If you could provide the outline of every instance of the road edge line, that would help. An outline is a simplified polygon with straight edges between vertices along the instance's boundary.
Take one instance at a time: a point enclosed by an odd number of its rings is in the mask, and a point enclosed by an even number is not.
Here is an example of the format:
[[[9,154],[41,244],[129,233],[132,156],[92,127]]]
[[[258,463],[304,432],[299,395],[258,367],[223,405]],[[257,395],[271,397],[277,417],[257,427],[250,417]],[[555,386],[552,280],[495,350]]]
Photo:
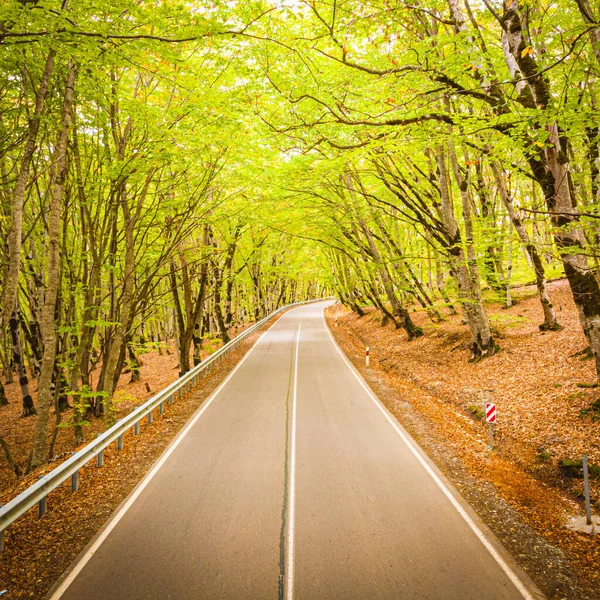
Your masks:
[[[547,600],[540,589],[532,593],[521,579],[504,559],[477,524],[446,485],[421,453],[424,453],[403,429],[401,425],[377,397],[363,377],[342,351],[330,330],[325,318],[325,307],[322,312],[322,321],[332,343],[354,376],[383,415],[437,485],[483,545],[520,593],[525,600]]]
[[[114,512],[109,520],[75,559],[55,584],[45,596],[46,600],[59,600],[108,536],[120,521],[190,430],[266,335],[287,313],[285,313],[272,324],[260,336],[227,376],[194,413],[183,428],[170,443],[148,472],[136,486],[120,506]]]

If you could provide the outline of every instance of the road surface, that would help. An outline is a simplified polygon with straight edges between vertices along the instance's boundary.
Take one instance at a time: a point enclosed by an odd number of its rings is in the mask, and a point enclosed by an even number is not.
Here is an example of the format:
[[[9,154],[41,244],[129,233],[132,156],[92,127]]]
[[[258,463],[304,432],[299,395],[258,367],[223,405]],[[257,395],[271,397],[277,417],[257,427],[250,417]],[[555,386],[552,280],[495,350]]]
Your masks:
[[[406,599],[435,600],[514,600],[534,597],[487,538],[404,433],[364,385],[338,349],[323,321],[324,302],[290,310],[268,330],[225,382],[203,406],[97,538],[75,563],[49,597],[55,600],[133,600],[140,599],[375,600]]]

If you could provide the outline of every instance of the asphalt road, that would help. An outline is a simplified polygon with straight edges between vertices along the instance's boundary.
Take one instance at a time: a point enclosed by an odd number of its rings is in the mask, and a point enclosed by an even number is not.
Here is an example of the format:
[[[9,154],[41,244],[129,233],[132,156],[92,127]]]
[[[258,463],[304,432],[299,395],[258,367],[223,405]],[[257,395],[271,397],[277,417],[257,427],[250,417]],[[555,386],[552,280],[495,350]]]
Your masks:
[[[217,393],[207,401],[104,530],[67,573],[48,598],[69,600],[206,599],[309,600],[332,599],[511,600],[539,597],[529,593],[497,542],[486,537],[436,472],[360,380],[335,345],[323,322],[323,303],[292,309],[267,331]]]

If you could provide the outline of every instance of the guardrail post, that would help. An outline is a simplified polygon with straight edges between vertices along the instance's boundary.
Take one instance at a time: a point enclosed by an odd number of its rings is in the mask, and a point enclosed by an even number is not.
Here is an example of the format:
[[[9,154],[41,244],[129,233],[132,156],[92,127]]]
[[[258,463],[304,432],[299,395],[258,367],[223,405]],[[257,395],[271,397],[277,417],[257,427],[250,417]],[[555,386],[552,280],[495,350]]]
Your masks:
[[[181,399],[182,395],[181,389],[180,387],[177,391],[178,397],[178,399]]]
[[[174,400],[174,394],[171,394],[169,397],[169,404],[173,404]]]
[[[74,492],[78,490],[79,478],[79,471],[77,471],[71,475],[71,491]]]
[[[102,467],[103,465],[103,449],[102,449],[98,452],[97,457],[97,467]],[[101,434],[98,434],[97,437],[100,437]]]
[[[123,450],[123,434],[121,434],[117,439],[117,449],[120,450],[118,451]]]
[[[159,405],[159,415],[162,415],[164,412],[164,402],[161,402]]]
[[[4,530],[3,530],[1,531],[0,532],[0,552],[3,552],[5,543],[4,536]]]
[[[153,421],[153,415],[152,411],[149,411],[147,419],[149,424],[151,424]]]
[[[38,518],[40,518],[46,513],[47,509],[47,496],[44,496],[38,503]]]
[[[135,436],[139,435],[140,431],[140,425],[138,420],[134,425],[134,434]]]

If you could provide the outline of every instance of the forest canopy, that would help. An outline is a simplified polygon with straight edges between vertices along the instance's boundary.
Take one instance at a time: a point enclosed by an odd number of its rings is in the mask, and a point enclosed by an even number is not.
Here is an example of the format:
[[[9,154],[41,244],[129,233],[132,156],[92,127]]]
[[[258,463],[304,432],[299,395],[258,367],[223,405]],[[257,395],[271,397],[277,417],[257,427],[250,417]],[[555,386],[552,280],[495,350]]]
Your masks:
[[[51,412],[73,408],[70,424],[79,443],[90,414],[114,421],[112,394],[125,366],[135,371],[140,347],[175,342],[182,375],[200,360],[204,341],[216,337],[226,343],[235,330],[290,302],[333,295],[359,315],[373,305],[412,340],[425,332],[410,316],[418,308],[434,323],[460,311],[471,334],[471,360],[480,360],[498,351],[485,302],[512,304],[511,289],[515,284],[535,283],[541,307],[540,329],[548,332],[561,328],[547,286],[548,278],[567,277],[598,374],[600,370],[599,204],[600,190],[598,79],[600,72],[600,11],[587,0],[459,0],[222,2],[186,1],[4,0],[0,6],[0,205],[2,308],[1,357],[5,382],[20,381],[24,415],[37,418],[30,469],[47,460]],[[37,401],[29,390],[36,380]]]

